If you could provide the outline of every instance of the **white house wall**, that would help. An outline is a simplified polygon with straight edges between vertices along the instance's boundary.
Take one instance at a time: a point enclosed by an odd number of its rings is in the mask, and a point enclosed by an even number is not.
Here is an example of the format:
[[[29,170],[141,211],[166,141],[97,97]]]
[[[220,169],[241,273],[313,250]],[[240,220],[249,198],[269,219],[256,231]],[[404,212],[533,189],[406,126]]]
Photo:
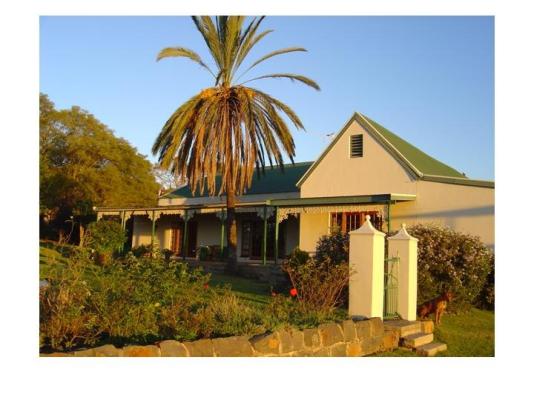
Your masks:
[[[392,230],[398,230],[401,223],[413,224],[420,223],[432,223],[449,227],[457,231],[471,234],[480,237],[483,242],[490,247],[494,247],[494,189],[470,186],[458,185],[424,181],[418,181],[417,186],[417,193],[415,202],[406,202],[395,204],[392,208]]]
[[[151,232],[152,222],[148,218],[139,216],[133,216],[134,220],[133,224],[132,247],[135,247],[143,245],[150,245],[151,241]]]
[[[329,226],[329,214],[325,213],[316,213],[318,214],[311,213],[309,214],[304,213],[300,214],[299,249],[309,252],[315,252],[317,240],[322,236],[328,234]]]
[[[370,135],[365,130],[359,123],[353,121],[333,146],[325,155],[301,186],[301,197],[324,197],[347,196],[391,193],[416,194],[415,182],[404,168]],[[363,134],[363,157],[350,158],[350,135]]]

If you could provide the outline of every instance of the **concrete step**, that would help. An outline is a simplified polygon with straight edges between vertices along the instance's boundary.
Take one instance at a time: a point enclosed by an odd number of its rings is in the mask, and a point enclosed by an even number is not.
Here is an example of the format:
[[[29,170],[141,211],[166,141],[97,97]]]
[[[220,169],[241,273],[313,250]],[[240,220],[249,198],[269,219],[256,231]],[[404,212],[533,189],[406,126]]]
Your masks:
[[[401,345],[408,348],[415,348],[432,342],[434,338],[433,334],[417,333],[409,335],[401,338]]]
[[[395,330],[399,332],[399,337],[403,338],[407,336],[421,332],[421,323],[418,321],[394,320],[384,321],[384,328],[387,330]]]
[[[446,351],[447,349],[447,345],[443,343],[435,342],[433,342],[416,347],[415,350],[419,355],[426,356],[434,356],[439,352]]]

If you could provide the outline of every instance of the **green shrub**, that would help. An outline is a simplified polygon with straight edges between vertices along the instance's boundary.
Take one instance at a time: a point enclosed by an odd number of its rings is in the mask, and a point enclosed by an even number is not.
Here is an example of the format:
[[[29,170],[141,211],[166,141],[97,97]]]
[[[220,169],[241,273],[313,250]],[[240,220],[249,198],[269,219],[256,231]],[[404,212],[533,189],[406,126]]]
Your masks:
[[[316,258],[317,263],[322,264],[335,266],[344,263],[348,263],[349,245],[349,234],[337,231],[329,235],[322,236],[318,241],[316,245],[315,260]]]
[[[137,258],[131,253],[115,260],[105,268],[94,265],[88,257],[82,253],[67,260],[65,265],[58,265],[43,272],[43,286],[40,293],[40,342],[43,350],[67,350],[79,347],[110,343],[120,346],[131,343],[144,344],[166,339],[184,340],[235,335],[252,335],[288,325],[304,327],[334,319],[336,313],[328,308],[304,306],[296,299],[281,295],[272,298],[272,304],[262,305],[251,303],[238,297],[227,288],[211,288],[209,284],[210,274],[205,274],[199,269],[191,269],[185,263],[164,260],[162,256]]]
[[[96,251],[101,264],[107,264],[111,255],[121,249],[127,239],[126,233],[121,224],[115,221],[101,219],[100,221],[89,223],[84,240],[85,244]]]
[[[288,258],[287,263],[290,267],[295,267],[306,264],[310,259],[309,253],[305,251],[301,250],[297,247],[293,249],[293,250]]]
[[[477,307],[484,309],[490,310],[494,310],[495,304],[495,273],[494,256],[492,253],[491,262],[491,268],[483,288],[481,290],[476,303]]]
[[[342,309],[336,309],[328,311],[322,310],[311,309],[304,307],[302,303],[295,299],[287,296],[280,295],[276,295],[269,304],[264,318],[266,327],[272,331],[280,328],[292,326],[301,329],[315,327],[322,323],[333,321],[341,321],[347,318],[346,310]]]
[[[150,245],[146,245],[142,244],[144,245],[139,245],[132,248],[131,251],[134,256],[140,258],[138,257],[142,257],[149,256],[152,252],[152,246]]]
[[[288,275],[293,288],[297,290],[292,295],[297,299],[303,311],[308,312],[316,312],[321,314],[330,313],[345,301],[344,295],[348,284],[349,276],[349,270],[348,263],[344,262],[336,265],[331,264],[329,259],[321,263],[314,259],[309,259],[305,264],[299,265],[293,265],[286,263],[281,267]]]
[[[249,335],[263,333],[266,329],[263,316],[261,312],[258,308],[254,308],[240,301],[235,294],[230,291],[227,287],[217,296],[217,301],[213,301],[209,302],[199,315],[201,323],[199,332],[202,337],[221,337],[246,334]]]
[[[447,228],[431,225],[423,225],[419,224],[408,228],[409,233],[419,239],[418,246],[418,304],[440,295],[446,290],[452,290],[454,297],[449,307],[454,311],[466,310],[475,302],[486,282],[491,268],[491,251],[483,244],[479,238],[470,235],[457,232]]]
[[[98,316],[90,306],[91,298],[90,286],[87,280],[88,259],[82,255],[73,254],[67,266],[57,265],[46,270],[46,275],[41,277],[41,281],[39,297],[40,311],[40,342],[41,347],[59,350],[65,350],[82,343],[90,345],[96,343],[100,335],[98,327]]]

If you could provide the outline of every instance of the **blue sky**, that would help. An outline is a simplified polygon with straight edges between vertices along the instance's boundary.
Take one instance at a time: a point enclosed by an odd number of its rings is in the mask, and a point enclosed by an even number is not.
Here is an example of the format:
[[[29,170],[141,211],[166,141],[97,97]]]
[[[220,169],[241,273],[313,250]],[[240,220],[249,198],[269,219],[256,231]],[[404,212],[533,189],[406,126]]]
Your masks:
[[[302,119],[307,132],[294,131],[297,152],[296,161],[315,160],[329,142],[327,134],[339,131],[355,110],[364,113],[429,154],[474,178],[494,180],[494,17],[267,17],[263,23],[264,29],[274,29],[251,54],[250,63],[271,50],[292,46],[303,46],[309,53],[296,53],[276,57],[251,71],[247,76],[253,77],[264,73],[289,72],[307,75],[318,82],[322,90],[317,92],[305,86],[285,80],[260,81],[254,84],[290,105]],[[153,141],[170,114],[183,102],[203,88],[213,85],[213,78],[197,65],[185,59],[168,59],[156,62],[156,54],[163,47],[180,45],[194,49],[205,59],[209,58],[202,40],[189,17],[40,17],[40,90],[48,95],[59,109],[77,105],[89,111],[153,161],[150,151]]]

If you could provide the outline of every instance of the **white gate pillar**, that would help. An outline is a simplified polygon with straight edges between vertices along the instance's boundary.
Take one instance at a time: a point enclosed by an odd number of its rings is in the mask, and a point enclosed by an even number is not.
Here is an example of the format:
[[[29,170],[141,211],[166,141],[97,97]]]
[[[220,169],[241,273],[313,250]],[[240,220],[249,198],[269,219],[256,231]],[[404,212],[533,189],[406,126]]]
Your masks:
[[[417,309],[417,247],[418,239],[410,236],[406,230],[406,225],[404,223],[396,235],[388,238],[388,258],[399,258],[398,279],[398,312],[403,319],[410,321],[415,321],[417,317],[416,311]]]
[[[351,273],[349,280],[349,315],[352,316],[376,317],[383,318],[384,290],[384,258],[385,234],[375,229],[370,221],[370,216],[366,216],[366,221],[359,229],[350,232],[349,261],[349,265]]]

